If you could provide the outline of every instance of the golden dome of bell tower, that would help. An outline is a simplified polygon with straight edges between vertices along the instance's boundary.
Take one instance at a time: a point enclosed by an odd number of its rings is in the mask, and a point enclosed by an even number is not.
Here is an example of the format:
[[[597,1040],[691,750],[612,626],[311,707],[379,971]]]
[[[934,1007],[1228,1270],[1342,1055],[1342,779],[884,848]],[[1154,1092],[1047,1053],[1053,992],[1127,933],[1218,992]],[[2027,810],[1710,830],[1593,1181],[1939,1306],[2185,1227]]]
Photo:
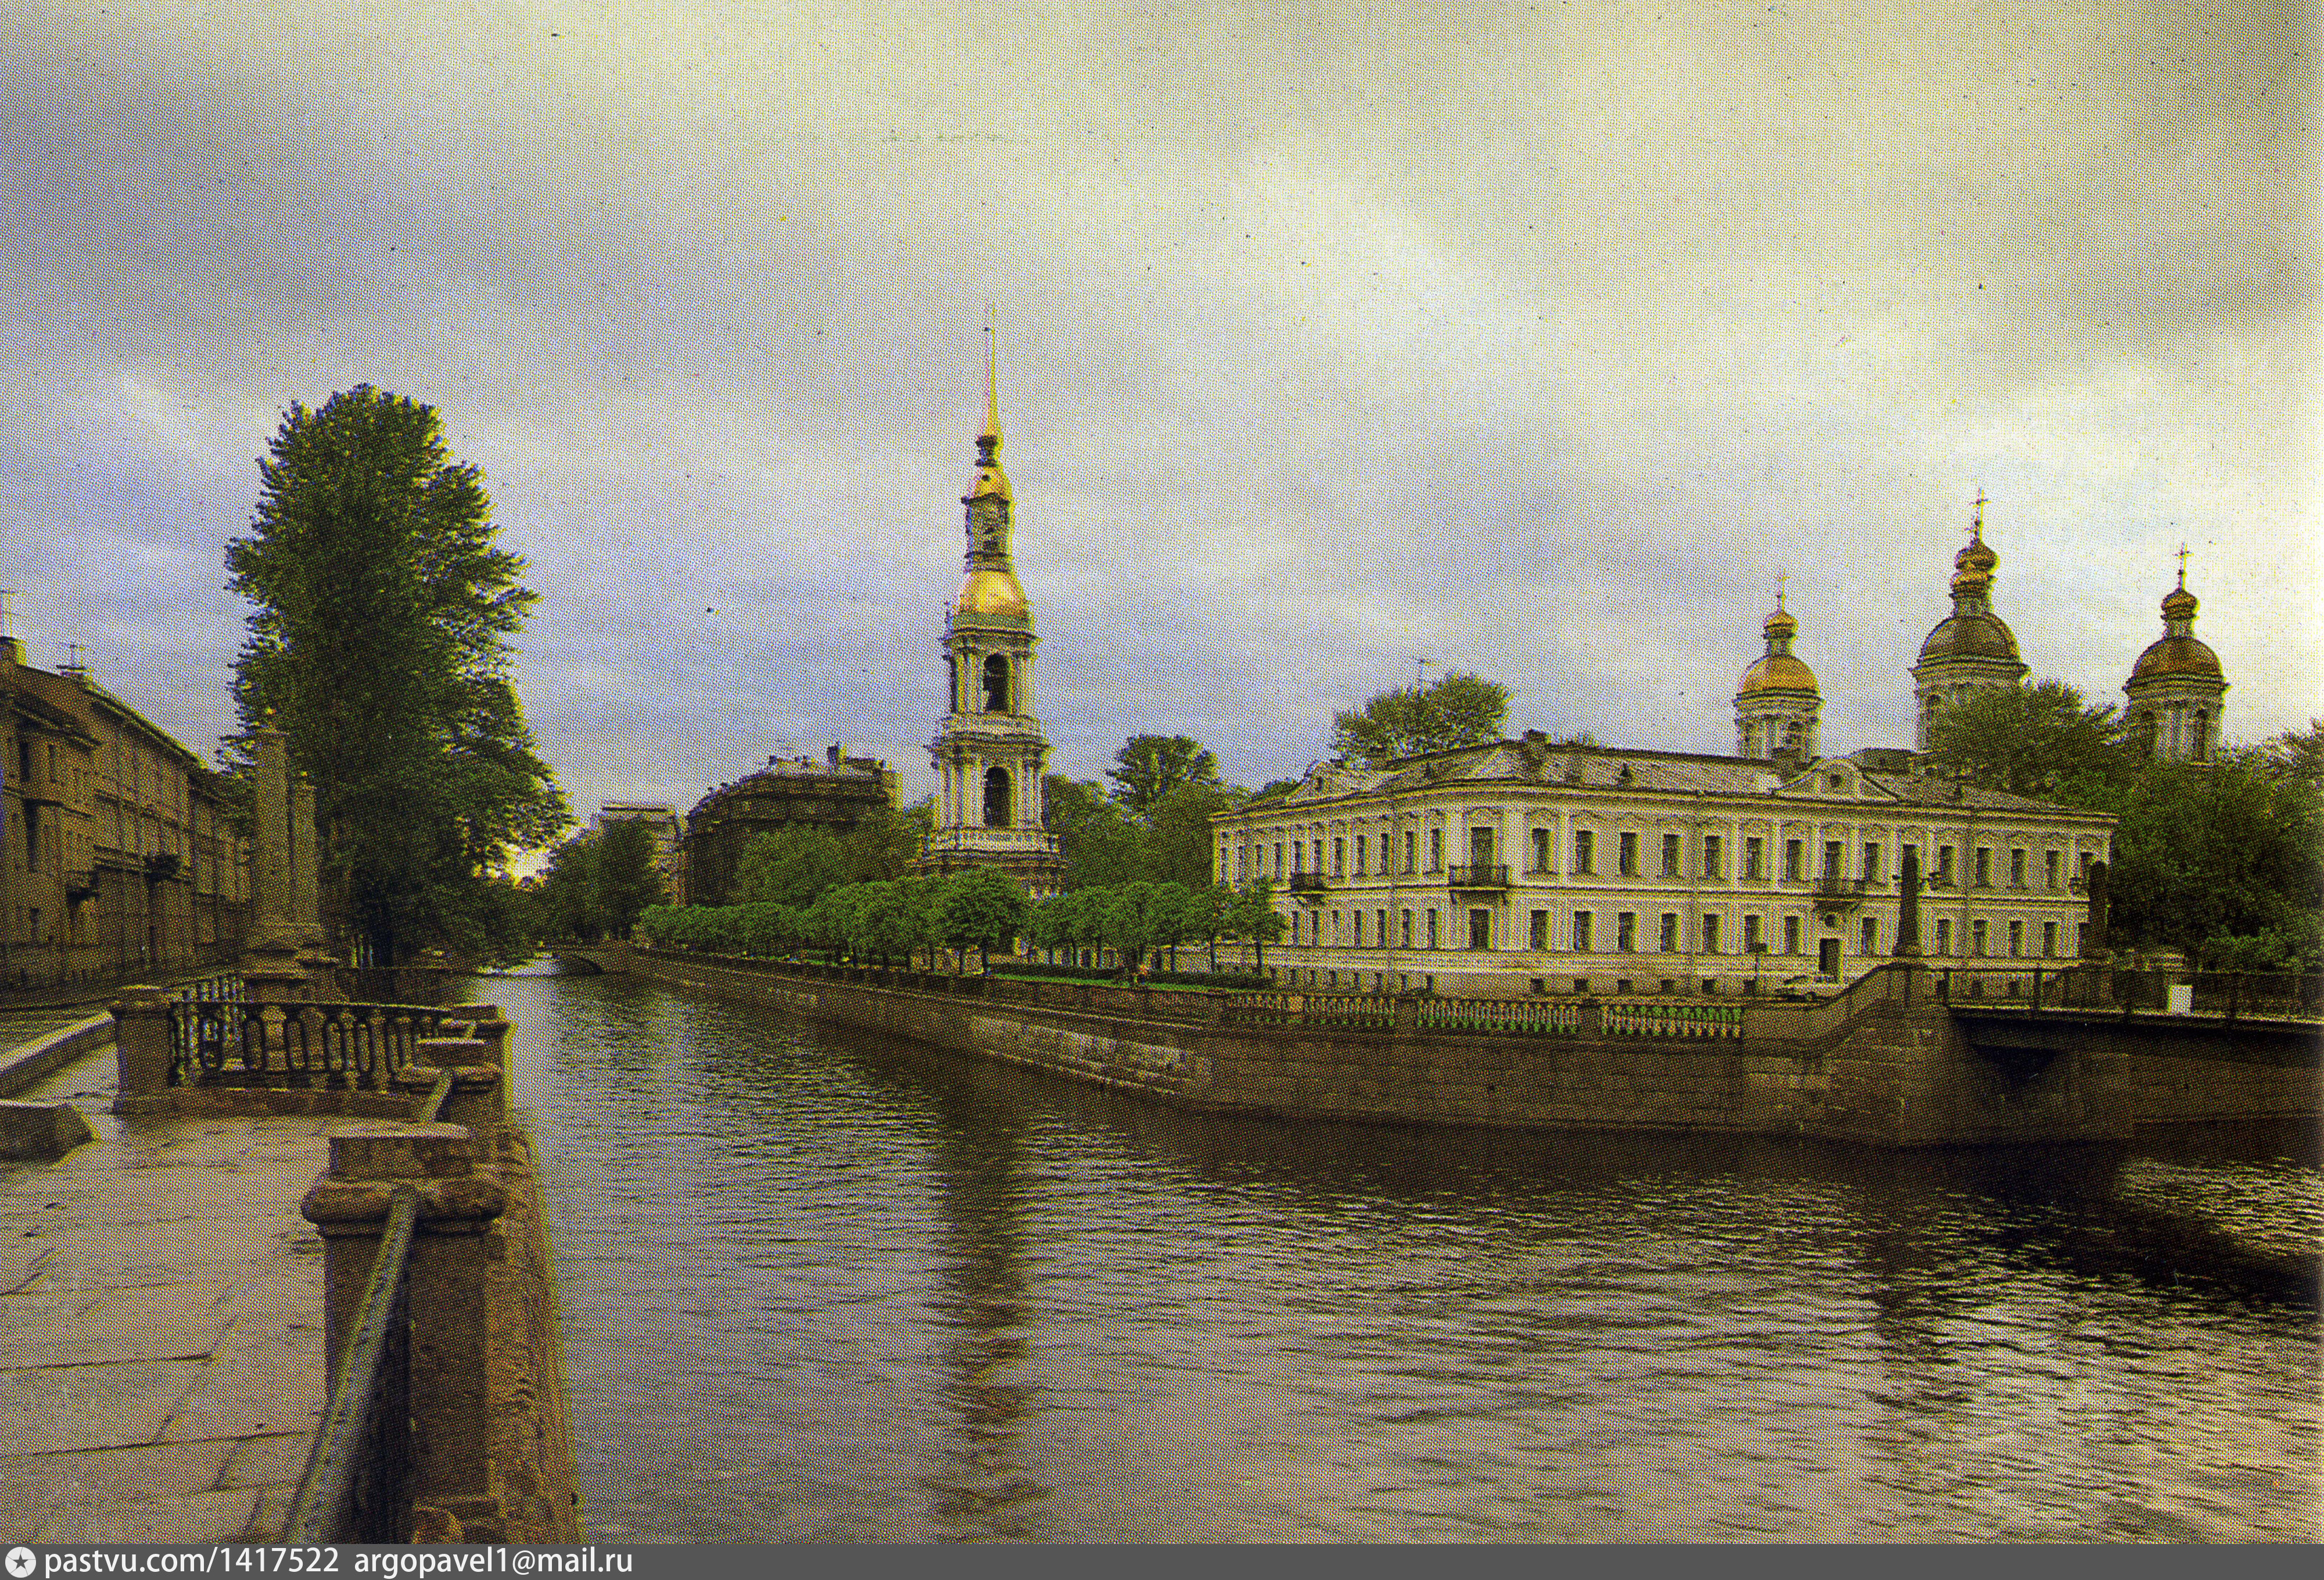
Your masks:
[[[987,327],[987,408],[968,494],[963,496],[966,543],[964,577],[959,596],[948,611],[944,643],[948,698],[945,718],[929,749],[939,779],[936,825],[917,870],[942,874],[975,865],[1001,865],[1038,898],[1061,889],[1063,870],[1056,837],[1043,827],[1042,784],[1048,747],[1035,714],[1034,669],[1037,642],[1032,611],[1011,562],[1014,495],[999,457],[1002,440],[998,410],[997,363]]]
[[[1799,625],[1784,606],[1784,594],[1780,577],[1776,608],[1762,623],[1766,651],[1744,675],[1736,693],[1737,755],[1769,759],[1783,752],[1811,759],[1818,755],[1821,699],[1816,679],[1808,666],[1792,654],[1792,643]]]
[[[1931,722],[1941,707],[1964,700],[1976,690],[2019,686],[2028,668],[2020,659],[2014,633],[1990,609],[1990,591],[2000,556],[1982,539],[1982,511],[1987,499],[1980,489],[1975,501],[1970,542],[1957,553],[1950,589],[1954,613],[1933,627],[1912,671],[1916,692],[1916,747],[1927,751]]]
[[[2125,687],[2129,723],[2151,756],[2170,761],[2200,762],[2213,761],[2219,737],[2225,692],[2228,688],[2216,653],[2191,633],[2199,600],[2185,587],[2186,549],[2181,548],[2178,586],[2161,601],[2165,634],[2142,652]]]

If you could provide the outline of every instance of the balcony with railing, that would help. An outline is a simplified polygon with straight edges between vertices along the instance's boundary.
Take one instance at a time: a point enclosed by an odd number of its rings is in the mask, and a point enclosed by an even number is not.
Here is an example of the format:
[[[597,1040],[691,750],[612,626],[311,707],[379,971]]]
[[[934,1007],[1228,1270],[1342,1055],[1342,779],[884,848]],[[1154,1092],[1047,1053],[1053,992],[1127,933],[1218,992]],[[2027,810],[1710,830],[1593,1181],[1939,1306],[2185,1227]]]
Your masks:
[[[1294,894],[1321,893],[1328,887],[1328,881],[1325,874],[1320,872],[1295,872],[1289,875],[1287,882],[1288,892]]]
[[[1508,867],[1505,864],[1472,864],[1452,865],[1448,871],[1448,886],[1453,889],[1480,890],[1485,889],[1506,889],[1508,885]]]
[[[1852,907],[1861,902],[1869,886],[1868,880],[1825,873],[1815,879],[1814,900],[1817,904],[1831,907]]]

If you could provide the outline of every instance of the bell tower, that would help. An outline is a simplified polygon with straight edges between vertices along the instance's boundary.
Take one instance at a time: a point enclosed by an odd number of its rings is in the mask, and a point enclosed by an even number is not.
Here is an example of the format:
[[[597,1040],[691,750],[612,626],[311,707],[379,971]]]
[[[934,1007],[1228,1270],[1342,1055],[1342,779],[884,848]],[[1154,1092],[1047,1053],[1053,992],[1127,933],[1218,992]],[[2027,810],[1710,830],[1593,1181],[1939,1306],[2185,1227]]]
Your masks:
[[[2199,602],[2185,584],[2186,549],[2181,549],[2178,586],[2161,601],[2165,635],[2141,653],[2125,687],[2129,723],[2147,755],[2169,762],[2205,762],[2216,760],[2227,682],[2216,653],[2191,633]]]
[[[1819,754],[1820,693],[1812,671],[1791,651],[1798,624],[1784,607],[1784,596],[1779,586],[1776,608],[1763,623],[1766,654],[1745,673],[1735,697],[1738,756],[1771,759],[1782,753],[1812,760]]]
[[[1013,494],[1001,464],[996,361],[987,328],[987,416],[976,439],[976,460],[964,505],[965,576],[959,596],[949,608],[942,647],[945,662],[946,713],[929,750],[939,781],[936,828],[915,870],[942,875],[976,865],[998,865],[1011,873],[1038,899],[1062,890],[1064,869],[1056,837],[1043,827],[1042,780],[1049,748],[1035,714],[1035,621],[1012,563]]]

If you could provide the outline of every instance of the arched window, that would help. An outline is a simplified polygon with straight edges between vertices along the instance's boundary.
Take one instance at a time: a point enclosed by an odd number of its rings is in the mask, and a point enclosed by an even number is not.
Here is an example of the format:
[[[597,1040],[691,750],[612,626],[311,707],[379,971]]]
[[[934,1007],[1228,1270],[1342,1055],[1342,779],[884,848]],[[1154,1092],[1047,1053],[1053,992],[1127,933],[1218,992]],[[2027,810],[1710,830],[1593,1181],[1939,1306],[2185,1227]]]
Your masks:
[[[955,657],[947,656],[946,664],[948,695],[947,711],[955,713],[960,710],[960,683],[959,661]]]
[[[996,653],[987,656],[982,666],[982,681],[984,696],[984,711],[995,713],[1010,712],[1009,661],[1004,655]]]
[[[2207,710],[2198,709],[2193,712],[2189,739],[2190,761],[2207,761],[2209,743],[2209,723]]]
[[[984,777],[983,798],[983,823],[987,827],[1005,827],[1011,825],[1012,800],[1010,773],[1003,768],[996,766],[989,768]]]

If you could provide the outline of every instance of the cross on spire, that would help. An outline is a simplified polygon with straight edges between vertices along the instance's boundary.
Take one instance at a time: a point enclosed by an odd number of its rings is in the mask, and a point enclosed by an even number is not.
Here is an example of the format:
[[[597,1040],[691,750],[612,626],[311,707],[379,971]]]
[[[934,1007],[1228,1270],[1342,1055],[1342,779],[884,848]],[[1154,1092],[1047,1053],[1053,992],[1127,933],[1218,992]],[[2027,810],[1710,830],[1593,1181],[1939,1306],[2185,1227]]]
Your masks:
[[[2185,581],[2186,563],[2190,551],[2183,539],[2176,555],[2179,563],[2178,578],[2178,586],[2181,590],[2184,590]]]
[[[1788,571],[1779,571],[1776,578],[1778,586],[1777,603],[1779,612],[1784,612],[1785,587],[1788,577]]]
[[[1973,539],[1981,541],[1983,506],[1987,503],[1987,498],[1980,485],[1973,504],[1973,517],[1971,534]]]

